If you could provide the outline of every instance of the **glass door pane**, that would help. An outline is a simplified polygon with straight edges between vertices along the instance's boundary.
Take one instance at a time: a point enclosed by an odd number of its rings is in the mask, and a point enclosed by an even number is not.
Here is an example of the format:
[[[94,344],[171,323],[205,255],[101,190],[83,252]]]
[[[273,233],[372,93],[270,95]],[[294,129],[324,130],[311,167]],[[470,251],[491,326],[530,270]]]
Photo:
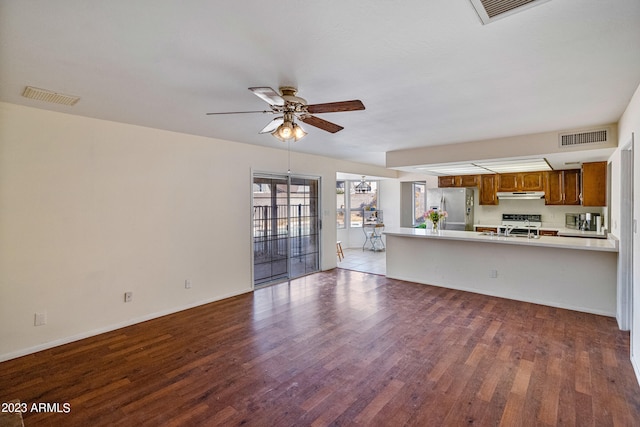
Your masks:
[[[320,237],[319,216],[319,180],[315,179],[296,177],[292,177],[290,188],[290,206],[289,210],[290,216],[290,277],[293,278],[319,271],[319,241]]]
[[[254,287],[274,282],[285,280],[289,278],[288,258],[288,199],[289,189],[287,177],[254,176],[253,185],[253,240],[254,262]]]

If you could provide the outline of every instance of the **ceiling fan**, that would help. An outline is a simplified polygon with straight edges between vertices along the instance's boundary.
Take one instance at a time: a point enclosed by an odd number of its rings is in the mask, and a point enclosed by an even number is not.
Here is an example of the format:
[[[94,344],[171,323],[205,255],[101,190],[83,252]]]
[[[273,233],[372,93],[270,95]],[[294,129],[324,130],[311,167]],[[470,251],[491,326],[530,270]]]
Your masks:
[[[343,127],[315,116],[312,114],[364,110],[364,104],[359,100],[355,100],[308,105],[306,99],[296,96],[297,88],[286,86],[280,88],[280,93],[269,87],[250,87],[250,91],[269,104],[271,110],[210,113],[206,115],[240,114],[251,113],[270,113],[279,115],[263,128],[259,133],[270,133],[275,137],[283,141],[292,139],[296,141],[305,136],[306,132],[293,120],[296,118],[305,123],[331,133],[335,133],[343,129]]]

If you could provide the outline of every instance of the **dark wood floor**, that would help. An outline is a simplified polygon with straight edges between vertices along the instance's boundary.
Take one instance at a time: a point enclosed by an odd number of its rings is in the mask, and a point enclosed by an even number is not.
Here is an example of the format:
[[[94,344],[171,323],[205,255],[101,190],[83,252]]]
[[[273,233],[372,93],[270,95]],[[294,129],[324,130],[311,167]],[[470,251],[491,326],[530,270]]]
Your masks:
[[[353,425],[376,426],[470,426],[541,426],[570,425],[581,426],[640,426],[640,390],[629,361],[629,335],[617,329],[615,319],[394,280],[358,272],[336,269],[133,326],[0,364],[0,402],[16,398],[24,402],[70,403],[71,413],[24,413],[25,426],[178,426],[217,425],[294,426]]]

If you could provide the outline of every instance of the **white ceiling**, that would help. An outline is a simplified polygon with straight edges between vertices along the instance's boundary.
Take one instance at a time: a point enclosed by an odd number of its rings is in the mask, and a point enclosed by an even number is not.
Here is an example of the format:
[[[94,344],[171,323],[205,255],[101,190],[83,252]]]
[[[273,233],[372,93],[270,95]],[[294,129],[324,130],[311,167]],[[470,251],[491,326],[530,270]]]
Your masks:
[[[210,1],[98,0],[0,0],[0,100],[8,102],[120,122],[265,146],[282,147],[282,143],[269,135],[257,134],[273,117],[268,115],[205,116],[207,112],[261,110],[268,106],[246,88],[254,86],[298,86],[300,96],[314,103],[361,99],[367,108],[363,111],[317,115],[346,128],[336,135],[305,125],[309,135],[291,147],[295,150],[384,166],[385,151],[593,126],[618,121],[640,81],[640,0],[553,0],[484,26],[468,0],[370,0],[365,2],[280,0]],[[82,97],[73,108],[22,98],[21,93],[27,85]]]

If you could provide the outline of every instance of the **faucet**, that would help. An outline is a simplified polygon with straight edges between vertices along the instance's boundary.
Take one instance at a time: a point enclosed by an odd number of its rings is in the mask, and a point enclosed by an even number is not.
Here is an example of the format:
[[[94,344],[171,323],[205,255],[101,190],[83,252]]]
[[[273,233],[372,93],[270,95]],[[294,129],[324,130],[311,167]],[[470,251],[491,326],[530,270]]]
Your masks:
[[[514,227],[513,225],[506,225],[505,228],[505,237],[507,237],[509,236],[511,231]]]
[[[531,231],[530,227],[530,223],[529,219],[527,219],[524,221],[524,225],[527,229],[527,238],[529,239],[531,238],[531,234],[530,231]]]

